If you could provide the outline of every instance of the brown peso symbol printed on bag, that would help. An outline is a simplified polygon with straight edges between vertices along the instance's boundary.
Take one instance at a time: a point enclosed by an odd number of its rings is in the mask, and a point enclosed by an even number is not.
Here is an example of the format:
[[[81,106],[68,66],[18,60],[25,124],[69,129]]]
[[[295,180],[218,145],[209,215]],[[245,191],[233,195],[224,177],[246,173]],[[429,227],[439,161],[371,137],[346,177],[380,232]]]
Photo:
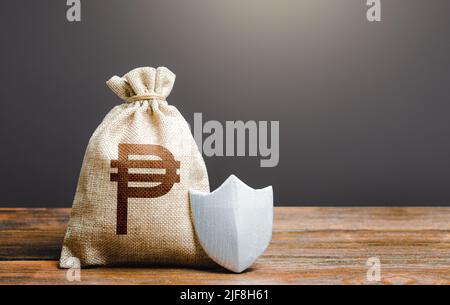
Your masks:
[[[171,152],[161,145],[143,144],[119,144],[118,160],[111,160],[111,168],[117,168],[117,173],[111,173],[110,180],[117,182],[117,207],[116,234],[121,235],[127,235],[128,198],[154,198],[163,196],[169,192],[175,183],[180,182],[180,177],[176,170],[180,168],[180,162],[175,160]],[[129,173],[128,169],[164,169],[166,173]],[[127,182],[140,182],[161,183],[151,187],[130,187]],[[129,156],[157,156],[160,160],[132,160]]]

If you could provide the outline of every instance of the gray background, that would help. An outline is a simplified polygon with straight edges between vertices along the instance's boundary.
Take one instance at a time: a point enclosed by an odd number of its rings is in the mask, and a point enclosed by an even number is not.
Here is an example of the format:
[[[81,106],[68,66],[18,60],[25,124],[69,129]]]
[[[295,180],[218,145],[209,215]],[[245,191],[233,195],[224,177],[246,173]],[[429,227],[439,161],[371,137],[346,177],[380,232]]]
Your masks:
[[[67,23],[65,0],[2,0],[0,6],[0,87],[1,105],[0,118],[1,206],[69,207],[72,201],[85,148],[91,134],[107,112],[121,101],[104,85],[111,75],[121,75],[134,67],[166,65],[178,75],[170,100],[192,124],[194,112],[203,112],[204,120],[280,120],[280,164],[274,168],[259,168],[259,158],[238,157],[206,158],[212,188],[216,187],[232,172],[254,187],[274,185],[276,205],[450,205],[450,59],[450,0],[382,0],[382,23],[367,23],[365,0],[283,0],[261,1],[160,0],[156,1],[82,0],[82,23]]]

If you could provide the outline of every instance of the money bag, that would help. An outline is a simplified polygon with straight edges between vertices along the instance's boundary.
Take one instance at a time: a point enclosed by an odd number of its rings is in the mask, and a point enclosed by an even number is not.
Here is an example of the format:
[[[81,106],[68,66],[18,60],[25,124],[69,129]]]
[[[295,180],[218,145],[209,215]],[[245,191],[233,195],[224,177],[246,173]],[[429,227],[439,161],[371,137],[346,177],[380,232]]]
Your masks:
[[[60,261],[60,268],[71,268],[74,259],[78,260],[81,266],[155,264],[208,265],[213,264],[198,242],[193,225],[188,192],[189,188],[209,192],[208,176],[205,164],[193,138],[188,124],[177,109],[166,101],[174,85],[175,75],[165,67],[154,68],[142,67],[133,70],[121,77],[115,76],[106,82],[111,90],[126,102],[114,107],[107,115],[90,138],[84,157],[68,226],[64,239]]]

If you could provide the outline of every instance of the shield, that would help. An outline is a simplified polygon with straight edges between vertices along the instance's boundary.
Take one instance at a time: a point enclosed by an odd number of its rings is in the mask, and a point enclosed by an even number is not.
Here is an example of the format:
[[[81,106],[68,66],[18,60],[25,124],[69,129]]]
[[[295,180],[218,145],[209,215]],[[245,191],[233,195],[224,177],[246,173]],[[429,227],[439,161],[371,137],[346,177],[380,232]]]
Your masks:
[[[271,186],[261,189],[254,189],[248,186],[232,174],[221,186],[211,193],[204,193],[189,189],[194,226],[201,245],[210,258],[223,267],[234,272],[239,273],[251,266],[267,247],[271,239],[273,218],[273,192]]]

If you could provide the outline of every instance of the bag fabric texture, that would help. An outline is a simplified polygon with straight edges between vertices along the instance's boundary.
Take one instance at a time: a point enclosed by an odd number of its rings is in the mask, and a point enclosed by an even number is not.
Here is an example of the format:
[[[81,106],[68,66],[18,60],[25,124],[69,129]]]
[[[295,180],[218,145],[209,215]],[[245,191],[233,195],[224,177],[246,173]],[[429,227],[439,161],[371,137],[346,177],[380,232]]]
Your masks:
[[[74,258],[79,260],[81,267],[97,265],[119,265],[166,264],[208,266],[213,264],[201,247],[197,239],[193,225],[188,193],[189,187],[204,192],[209,192],[208,176],[205,164],[193,138],[188,124],[176,108],[168,104],[166,100],[174,85],[175,75],[165,67],[154,68],[142,67],[133,70],[121,77],[115,76],[106,82],[111,90],[127,102],[113,108],[107,115],[90,138],[84,157],[68,226],[64,239],[60,261],[60,268],[72,268]]]

